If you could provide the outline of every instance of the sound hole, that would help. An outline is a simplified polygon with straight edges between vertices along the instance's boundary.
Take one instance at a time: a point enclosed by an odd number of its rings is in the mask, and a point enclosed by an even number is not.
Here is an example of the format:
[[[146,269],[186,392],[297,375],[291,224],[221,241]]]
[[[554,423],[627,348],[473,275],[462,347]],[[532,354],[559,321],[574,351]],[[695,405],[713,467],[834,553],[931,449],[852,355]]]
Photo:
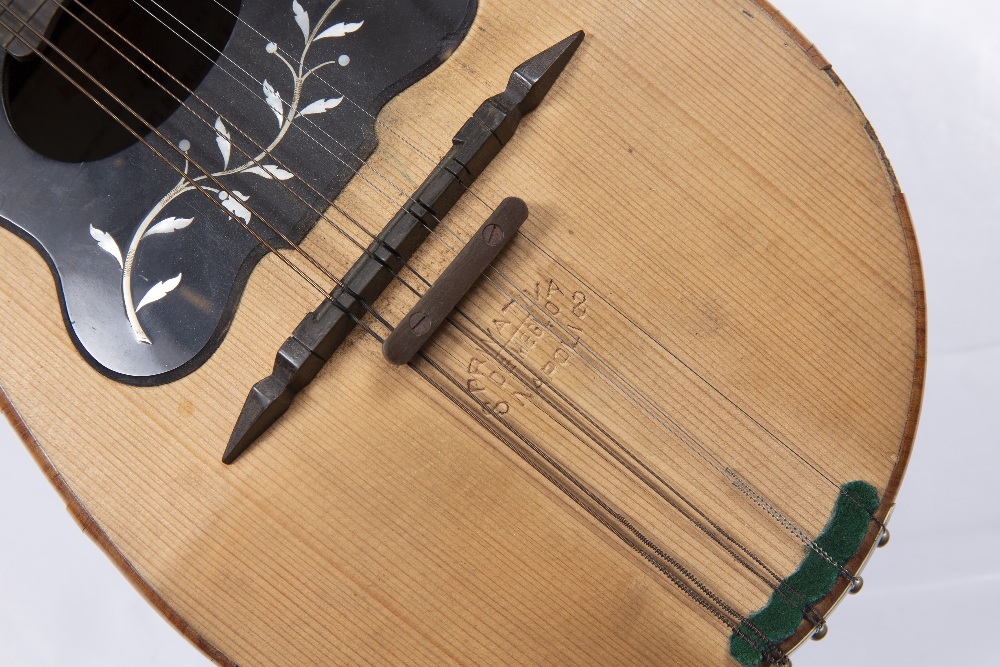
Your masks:
[[[151,131],[135,114],[157,127],[181,106],[160,84],[184,101],[213,67],[235,27],[241,0],[194,2],[187,0],[85,0],[85,9],[75,0],[70,0],[52,32],[50,40],[71,62],[46,45],[43,52],[53,65],[36,56],[23,62],[7,58],[7,113],[14,130],[27,145],[47,157],[64,162],[85,162],[107,158],[139,141],[89,97],[95,98],[142,137]],[[177,83],[148,61],[141,53],[147,54],[182,83]],[[71,85],[56,67],[84,87],[86,93]],[[141,68],[141,72],[106,43],[105,39]],[[101,83],[97,85],[71,63],[76,63]],[[121,34],[121,38],[87,11],[88,9]],[[116,103],[102,86],[114,93],[125,105]]]

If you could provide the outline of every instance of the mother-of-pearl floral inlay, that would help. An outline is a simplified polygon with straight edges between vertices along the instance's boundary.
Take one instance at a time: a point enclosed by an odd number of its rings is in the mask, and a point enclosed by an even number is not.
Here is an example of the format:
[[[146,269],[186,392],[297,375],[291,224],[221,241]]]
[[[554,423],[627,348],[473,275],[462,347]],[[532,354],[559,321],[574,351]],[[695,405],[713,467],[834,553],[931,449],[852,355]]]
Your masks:
[[[303,116],[325,114],[341,105],[343,97],[317,99],[302,106],[302,93],[305,82],[320,70],[331,65],[348,66],[351,60],[347,55],[308,68],[305,64],[311,48],[319,40],[341,38],[362,28],[364,21],[327,24],[331,15],[342,0],[337,0],[328,6],[313,27],[309,14],[297,0],[292,0],[292,18],[301,30],[305,44],[297,61],[293,61],[272,41],[265,46],[266,53],[282,61],[290,73],[291,95],[285,99],[277,88],[265,79],[262,83],[262,99],[277,121],[277,131],[273,139],[259,154],[236,166],[230,166],[233,150],[232,138],[226,120],[219,116],[215,121],[214,127],[222,168],[209,175],[189,176],[190,161],[187,155],[191,143],[183,138],[176,146],[185,155],[184,176],[148,212],[132,238],[124,257],[114,237],[91,225],[88,231],[100,248],[116,260],[121,271],[121,288],[125,312],[137,342],[144,344],[153,344],[140,323],[138,313],[145,308],[165,298],[182,283],[183,274],[161,280],[148,289],[136,306],[132,290],[132,277],[137,253],[142,241],[152,236],[181,232],[197,222],[194,218],[160,217],[169,205],[187,192],[212,192],[233,218],[248,226],[253,215],[244,204],[250,200],[250,196],[228,187],[222,190],[204,185],[206,181],[214,182],[240,174],[250,174],[265,180],[285,181],[294,177],[292,173],[274,164],[268,164],[272,151],[281,143],[296,120]]]

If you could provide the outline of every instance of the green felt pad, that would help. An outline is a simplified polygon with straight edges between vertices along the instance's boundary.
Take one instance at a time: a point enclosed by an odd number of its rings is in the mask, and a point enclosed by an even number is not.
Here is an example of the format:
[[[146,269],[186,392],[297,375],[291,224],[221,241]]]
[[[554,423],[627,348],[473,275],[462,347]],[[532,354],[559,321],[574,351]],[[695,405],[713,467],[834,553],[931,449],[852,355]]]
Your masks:
[[[751,667],[761,664],[766,648],[780,643],[793,635],[809,606],[831,593],[836,583],[840,568],[856,555],[866,534],[873,514],[880,504],[877,490],[865,481],[856,481],[843,485],[831,518],[815,543],[839,566],[835,566],[813,549],[809,551],[798,569],[781,583],[764,608],[755,613],[732,634],[730,641],[730,653],[742,666]]]

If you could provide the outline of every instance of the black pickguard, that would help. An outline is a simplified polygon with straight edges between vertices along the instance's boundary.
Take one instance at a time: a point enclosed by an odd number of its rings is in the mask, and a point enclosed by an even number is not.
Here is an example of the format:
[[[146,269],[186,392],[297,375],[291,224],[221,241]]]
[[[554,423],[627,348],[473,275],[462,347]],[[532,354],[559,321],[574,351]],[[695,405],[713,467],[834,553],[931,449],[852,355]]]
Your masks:
[[[55,162],[32,151],[14,134],[5,114],[0,120],[0,223],[30,241],[49,262],[60,294],[68,331],[85,358],[106,376],[130,384],[153,385],[173,381],[195,370],[215,351],[227,333],[250,272],[266,251],[245,229],[197,190],[178,196],[151,221],[193,218],[193,222],[176,231],[140,237],[130,284],[135,305],[157,284],[182,276],[175,289],[140,309],[136,317],[151,343],[140,343],[127,317],[123,297],[123,269],[114,255],[101,248],[90,227],[112,236],[123,258],[150,210],[180,181],[179,174],[141,143],[101,161],[78,164]],[[305,62],[308,67],[349,55],[349,65],[331,64],[305,83],[299,111],[315,101],[345,96],[345,101],[328,111],[299,117],[263,165],[283,163],[299,177],[280,181],[245,172],[218,178],[226,189],[250,196],[245,204],[296,242],[304,238],[328,204],[355,175],[356,168],[375,150],[374,117],[388,101],[442,63],[466,36],[477,9],[476,0],[342,0],[323,25],[364,22],[360,28],[343,36],[314,41]],[[269,41],[295,60],[306,42],[288,1],[244,0],[237,25],[220,61],[195,92],[229,121],[232,144],[229,168],[249,162],[240,149],[254,157],[277,136],[280,124],[258,81],[271,83],[282,99],[285,115],[293,93],[290,70],[266,48]],[[217,115],[193,98],[186,101],[194,112],[182,107],[157,129],[171,142],[190,141],[189,156],[211,172],[223,171],[223,158],[214,131],[197,116],[214,122]],[[151,134],[145,139],[179,168],[185,161],[170,145]],[[250,225],[270,244],[281,248],[281,239],[254,215]],[[314,22],[333,0],[299,0]],[[245,139],[234,127],[239,127],[257,143]],[[201,184],[218,189],[210,179]]]

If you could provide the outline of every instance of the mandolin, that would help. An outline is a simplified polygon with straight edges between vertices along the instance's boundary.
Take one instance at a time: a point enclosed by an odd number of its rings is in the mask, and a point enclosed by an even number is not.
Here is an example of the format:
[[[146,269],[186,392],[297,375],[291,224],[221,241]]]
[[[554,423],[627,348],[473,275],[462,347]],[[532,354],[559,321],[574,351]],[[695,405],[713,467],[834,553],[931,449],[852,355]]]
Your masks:
[[[85,531],[174,626],[217,665],[478,664],[785,665],[803,640],[823,638],[833,607],[863,586],[863,565],[889,538],[888,525],[913,442],[923,386],[926,331],[921,267],[905,198],[871,125],[823,55],[765,0],[535,2],[482,0],[1,0],[5,114],[0,121],[0,231],[11,249],[0,258],[2,409]]]

